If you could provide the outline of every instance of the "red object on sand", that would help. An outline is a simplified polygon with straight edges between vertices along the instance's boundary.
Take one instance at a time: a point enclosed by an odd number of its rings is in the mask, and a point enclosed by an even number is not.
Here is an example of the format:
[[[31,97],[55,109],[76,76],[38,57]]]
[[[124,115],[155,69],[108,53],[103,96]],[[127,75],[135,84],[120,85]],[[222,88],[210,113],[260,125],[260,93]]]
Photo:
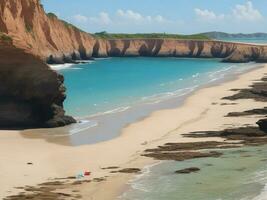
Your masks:
[[[85,173],[84,171],[84,176],[90,176],[91,174],[91,172],[87,171]]]

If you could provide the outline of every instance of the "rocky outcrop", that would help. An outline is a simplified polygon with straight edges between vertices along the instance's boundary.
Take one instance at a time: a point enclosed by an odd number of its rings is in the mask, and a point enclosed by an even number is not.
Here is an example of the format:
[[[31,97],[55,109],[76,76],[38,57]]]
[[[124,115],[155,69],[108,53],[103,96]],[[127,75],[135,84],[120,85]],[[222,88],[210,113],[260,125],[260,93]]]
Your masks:
[[[65,98],[65,89],[63,85],[64,77],[53,71],[40,59],[32,55],[27,53],[23,50],[15,47],[9,43],[1,41],[0,44],[0,78],[1,82],[0,87],[0,128],[6,128],[19,127],[23,128],[27,127],[52,127],[63,126],[75,122],[75,120],[71,117],[65,116],[65,113],[63,109],[63,102]]]
[[[58,19],[54,14],[46,14],[39,0],[1,0],[0,5],[0,32],[5,33],[12,37],[15,46],[24,49],[28,52],[41,57],[43,60],[47,60],[48,63],[58,63],[71,62],[77,59],[86,59],[91,58],[94,44],[95,44],[95,39],[89,34],[82,31],[68,23]]]

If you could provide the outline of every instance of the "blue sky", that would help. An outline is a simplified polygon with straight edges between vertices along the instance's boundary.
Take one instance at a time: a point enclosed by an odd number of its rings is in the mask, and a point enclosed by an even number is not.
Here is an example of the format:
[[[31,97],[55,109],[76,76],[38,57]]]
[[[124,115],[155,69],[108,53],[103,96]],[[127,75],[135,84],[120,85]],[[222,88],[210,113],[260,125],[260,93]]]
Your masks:
[[[221,31],[233,33],[237,33],[242,32],[246,33],[259,32],[267,32],[267,0],[175,0],[77,0],[73,1],[59,0],[41,0],[47,12],[53,12],[61,18],[70,22],[88,32],[98,32],[103,31],[125,33],[150,32],[161,32],[189,34],[210,31]]]

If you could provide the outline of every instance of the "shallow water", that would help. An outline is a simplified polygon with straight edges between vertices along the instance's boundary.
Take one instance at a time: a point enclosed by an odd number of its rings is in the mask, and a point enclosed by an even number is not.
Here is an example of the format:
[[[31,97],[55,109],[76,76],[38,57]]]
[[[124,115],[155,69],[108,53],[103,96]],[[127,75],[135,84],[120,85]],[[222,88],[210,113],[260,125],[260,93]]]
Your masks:
[[[121,130],[125,126],[149,115],[154,111],[162,109],[174,108],[182,104],[185,98],[193,92],[202,87],[218,83],[258,66],[254,64],[236,64],[222,63],[215,59],[192,59],[170,58],[149,58],[139,57],[137,58],[113,58],[97,60],[86,64],[73,65],[66,68],[63,67],[58,71],[64,75],[68,98],[65,103],[65,108],[68,114],[76,117],[81,123],[75,124],[66,128],[66,133],[69,134],[70,144],[75,145],[90,144],[99,142],[109,140],[120,135]]]
[[[151,168],[149,172],[137,177],[129,183],[131,187],[118,199],[125,200],[209,200],[266,200],[267,198],[266,194],[267,174],[266,165],[267,167],[267,146],[261,147],[247,147],[239,149],[223,150],[224,155],[219,158],[210,158],[196,159],[180,162],[164,162]],[[188,167],[197,167],[201,169],[200,172],[188,174],[174,174],[176,170],[187,168]]]
[[[77,65],[61,70],[65,78],[65,84],[68,88],[67,93],[68,97],[65,103],[67,113],[76,116],[89,116],[95,114],[101,114],[118,110],[119,111],[134,104],[144,102],[152,102],[172,96],[178,90],[195,87],[200,83],[207,81],[209,79],[217,78],[221,75],[219,70],[226,70],[230,67],[229,71],[233,66],[232,64],[221,63],[217,60],[209,59],[187,59],[165,58],[116,58],[99,60],[87,64]]]

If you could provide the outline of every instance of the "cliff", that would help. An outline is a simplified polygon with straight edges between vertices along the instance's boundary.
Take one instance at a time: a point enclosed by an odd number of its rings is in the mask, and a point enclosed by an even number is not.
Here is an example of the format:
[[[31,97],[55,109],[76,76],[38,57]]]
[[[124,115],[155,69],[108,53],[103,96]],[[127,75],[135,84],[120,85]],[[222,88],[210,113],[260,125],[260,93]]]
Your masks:
[[[0,31],[7,34],[13,38],[13,42],[16,47],[24,49],[28,52],[40,57],[48,63],[55,63],[74,62],[75,60],[88,59],[95,57],[118,56],[161,56],[184,57],[222,58],[227,62],[250,62],[248,61],[265,62],[267,59],[267,47],[265,46],[216,41],[210,40],[188,40],[152,38],[150,39],[144,38],[136,39],[116,39],[100,38],[84,32],[72,25],[59,19],[53,14],[46,14],[43,8],[38,0],[1,0],[0,5]]]
[[[201,58],[221,58],[225,62],[248,62],[252,61],[259,62],[267,62],[267,46],[246,44],[239,43],[225,42],[209,40],[184,40],[162,39],[126,39],[124,40],[111,40],[105,41],[105,45],[102,44],[102,48],[98,49],[101,55],[105,54],[105,48],[107,51],[107,55],[112,57],[115,56],[139,56],[178,57]],[[93,53],[96,55],[99,53],[95,52]]]
[[[42,59],[46,59],[48,63],[55,63],[72,62],[73,59],[89,59],[92,55],[92,50],[96,40],[89,34],[81,31],[77,28],[66,22],[60,20],[54,15],[47,15],[39,1],[40,0],[1,0],[0,5],[0,32],[8,34],[9,36],[13,38],[13,42],[16,47],[21,48],[32,54],[40,56]]]
[[[65,89],[63,85],[64,78],[53,71],[40,59],[22,50],[15,47],[8,41],[0,40],[0,78],[1,82],[0,87],[0,128],[22,127],[20,128],[29,127],[52,127],[63,126],[67,124],[73,123],[76,121],[71,117],[65,116],[65,113],[63,109],[63,102],[65,98]]]

